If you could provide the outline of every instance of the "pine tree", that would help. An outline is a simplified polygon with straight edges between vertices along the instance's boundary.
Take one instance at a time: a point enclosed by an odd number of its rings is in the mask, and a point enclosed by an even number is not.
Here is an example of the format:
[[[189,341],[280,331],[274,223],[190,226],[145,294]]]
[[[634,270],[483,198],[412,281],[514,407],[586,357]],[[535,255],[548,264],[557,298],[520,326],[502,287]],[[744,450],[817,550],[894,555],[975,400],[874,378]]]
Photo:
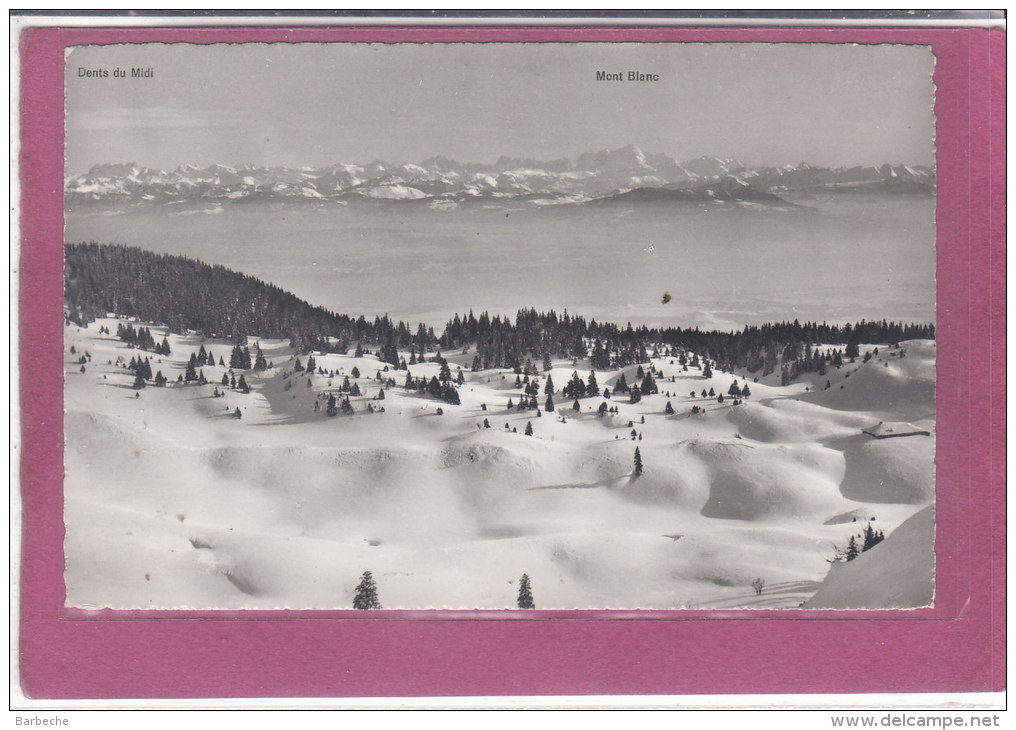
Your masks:
[[[641,456],[640,451],[637,446],[634,455],[634,476],[638,477],[642,475],[643,471],[643,465]]]
[[[545,404],[545,410],[548,412],[554,412],[555,408],[552,394],[548,394]]]
[[[631,389],[630,394],[630,403],[635,404],[641,401],[642,394],[638,385],[634,385]]]
[[[191,360],[187,364],[185,376],[184,378],[185,382],[192,382],[197,380],[198,378],[195,368],[195,360],[192,354]]]
[[[267,369],[267,362],[259,345],[256,346],[256,356],[253,371],[261,372]],[[296,363],[300,363],[298,359]]]
[[[851,536],[846,550],[843,555],[846,561],[852,561],[859,555],[860,551],[858,548],[856,538],[855,536]]]
[[[599,390],[595,374],[595,372],[591,370],[587,381],[586,390],[586,394],[591,397],[599,395]]]
[[[327,405],[326,412],[328,416],[333,417],[337,415],[338,411],[336,400],[334,394],[329,394]]]
[[[361,580],[356,589],[356,593],[353,603],[353,608],[357,610],[382,609],[378,598],[376,586],[370,571],[366,571],[361,575]]]
[[[135,379],[133,384],[133,388],[137,390],[143,389],[146,385],[145,379],[143,374],[139,368],[135,375]]]
[[[520,580],[519,591],[517,601],[517,605],[519,609],[535,609],[535,606],[530,584],[530,580],[527,574],[523,574]]]
[[[577,413],[580,412],[581,408],[578,400],[576,399],[573,404],[572,409],[574,411]]]
[[[242,418],[242,414],[239,407],[236,407],[234,414],[233,414],[235,418],[240,419]]]
[[[710,365],[708,361],[706,361],[703,371],[702,376],[704,378],[711,378],[713,375]]]
[[[546,383],[544,389],[544,393],[549,396],[553,394],[554,390],[552,375],[548,375]]]
[[[552,364],[550,358],[549,353],[545,353],[543,357],[543,371],[546,372],[550,371],[552,368]]]
[[[665,414],[668,415],[674,415],[675,412],[672,403],[668,399],[668,401],[665,407]]]
[[[525,435],[529,436],[533,436],[533,428],[531,422],[527,422],[527,425],[525,431]]]
[[[244,375],[241,375],[237,384],[237,387],[241,392],[246,394],[250,392],[250,388],[245,379]]]

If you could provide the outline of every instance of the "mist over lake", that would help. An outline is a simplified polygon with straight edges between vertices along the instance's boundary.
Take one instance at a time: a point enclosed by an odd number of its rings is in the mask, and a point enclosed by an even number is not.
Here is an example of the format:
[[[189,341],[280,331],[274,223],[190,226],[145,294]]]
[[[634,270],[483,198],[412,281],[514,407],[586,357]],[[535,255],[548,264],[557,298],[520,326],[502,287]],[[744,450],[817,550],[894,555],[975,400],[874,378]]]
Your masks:
[[[422,202],[368,201],[349,204],[298,202],[183,203],[165,206],[82,205],[66,211],[65,242],[121,243],[221,264],[280,286],[311,303],[354,316],[384,314],[411,322],[423,321],[439,331],[451,315],[468,311],[513,314],[519,307],[562,310],[603,321],[729,329],[776,320],[792,319],[840,322],[875,319],[933,322],[935,318],[935,201],[932,195],[822,194],[789,199],[795,206],[777,208],[730,203],[669,205],[649,202],[544,206],[515,202],[439,209]]]

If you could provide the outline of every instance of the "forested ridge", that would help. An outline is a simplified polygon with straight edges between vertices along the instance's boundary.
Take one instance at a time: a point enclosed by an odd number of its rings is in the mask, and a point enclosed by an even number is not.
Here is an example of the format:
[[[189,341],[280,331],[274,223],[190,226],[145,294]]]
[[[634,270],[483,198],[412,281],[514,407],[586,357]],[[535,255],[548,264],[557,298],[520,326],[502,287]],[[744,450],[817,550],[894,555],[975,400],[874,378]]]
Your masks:
[[[653,328],[603,323],[564,313],[519,309],[514,319],[484,313],[453,316],[439,337],[430,327],[393,321],[385,315],[370,319],[339,314],[312,305],[273,285],[226,268],[180,256],[159,254],[128,246],[85,243],[65,245],[65,294],[69,320],[84,323],[109,313],[164,325],[174,332],[193,331],[243,344],[248,336],[289,339],[296,351],[345,351],[353,345],[376,347],[381,358],[396,367],[407,367],[399,351],[410,351],[412,361],[435,349],[449,351],[475,346],[473,370],[496,367],[535,370],[536,364],[550,357],[589,358],[594,369],[611,369],[648,361],[652,354],[683,357],[686,351],[724,370],[742,369],[766,375],[781,368],[784,382],[804,372],[818,372],[857,356],[859,343],[894,344],[907,339],[934,339],[934,325],[865,320],[843,326],[796,321],[747,326],[733,333],[693,328]]]

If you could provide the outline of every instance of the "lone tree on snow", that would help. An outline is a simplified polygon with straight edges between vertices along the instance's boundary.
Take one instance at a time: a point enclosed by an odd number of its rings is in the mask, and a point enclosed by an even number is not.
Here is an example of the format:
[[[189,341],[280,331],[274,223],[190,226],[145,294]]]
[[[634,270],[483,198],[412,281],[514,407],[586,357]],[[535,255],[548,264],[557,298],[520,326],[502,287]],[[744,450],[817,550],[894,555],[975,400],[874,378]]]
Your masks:
[[[637,446],[634,455],[634,476],[638,477],[642,475],[643,471],[643,465],[641,456],[640,451]]]
[[[517,603],[519,609],[536,609],[531,591],[530,580],[527,574],[523,574],[521,578]]]
[[[758,577],[752,581],[751,585],[757,595],[761,595],[763,591],[765,585],[765,581],[762,577]]]
[[[376,586],[370,571],[366,571],[361,575],[361,580],[357,588],[353,603],[353,608],[358,610],[379,609],[382,607],[378,599]]]

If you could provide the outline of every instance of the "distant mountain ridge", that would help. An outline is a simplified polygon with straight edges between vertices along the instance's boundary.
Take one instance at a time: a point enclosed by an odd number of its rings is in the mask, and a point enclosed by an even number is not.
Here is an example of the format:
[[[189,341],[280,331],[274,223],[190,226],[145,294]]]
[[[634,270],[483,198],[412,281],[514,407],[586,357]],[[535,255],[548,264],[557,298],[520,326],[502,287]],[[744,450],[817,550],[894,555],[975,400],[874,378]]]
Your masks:
[[[378,160],[364,164],[341,163],[317,168],[212,165],[202,168],[187,164],[168,171],[133,164],[102,164],[65,181],[65,200],[70,205],[97,202],[152,204],[198,201],[249,201],[269,199],[346,202],[358,200],[415,200],[440,204],[487,200],[526,201],[536,204],[577,204],[604,199],[618,200],[639,190],[653,191],[635,199],[746,201],[777,205],[783,203],[780,194],[825,191],[930,194],[935,190],[935,173],[931,168],[897,165],[839,168],[814,167],[805,163],[776,167],[751,167],[738,160],[703,157],[681,163],[664,154],[649,154],[630,146],[549,161],[502,157],[492,164],[462,163],[437,155],[420,163],[393,164]]]

